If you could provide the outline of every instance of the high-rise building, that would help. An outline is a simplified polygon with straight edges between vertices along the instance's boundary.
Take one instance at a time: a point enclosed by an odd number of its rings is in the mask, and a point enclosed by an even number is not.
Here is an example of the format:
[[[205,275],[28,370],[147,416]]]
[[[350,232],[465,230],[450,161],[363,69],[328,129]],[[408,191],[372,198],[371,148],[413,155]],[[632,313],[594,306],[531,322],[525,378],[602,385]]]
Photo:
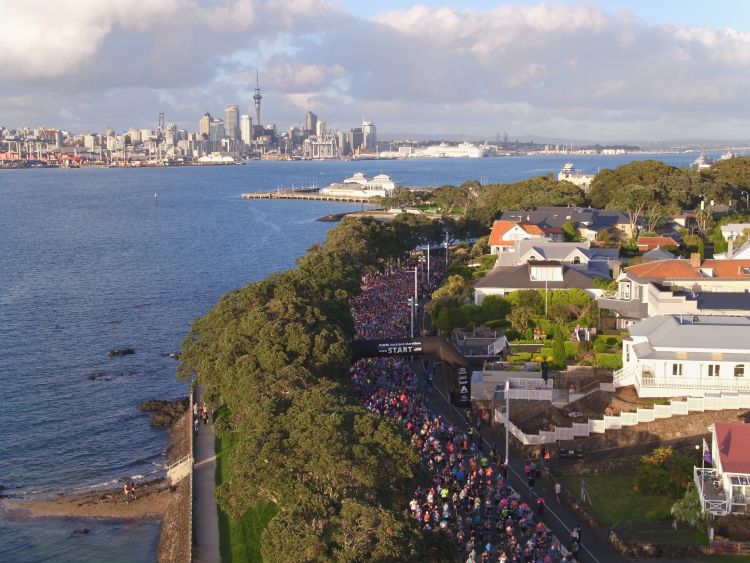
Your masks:
[[[316,114],[311,111],[307,111],[305,119],[305,129],[312,134],[316,133],[317,128],[318,118]]]
[[[325,121],[319,120],[316,124],[315,130],[315,134],[319,139],[324,137],[326,134],[326,123]]]
[[[240,133],[241,139],[246,145],[250,145],[252,141],[252,118],[248,115],[240,115]]]
[[[255,108],[256,114],[256,126],[260,126],[261,124],[260,116],[260,112],[262,96],[260,92],[259,83],[259,76],[256,68],[256,84],[255,93],[253,97],[254,101]]]
[[[349,148],[352,155],[362,149],[363,133],[362,128],[352,128],[349,133]]]
[[[340,156],[348,155],[350,153],[348,140],[345,131],[337,131],[336,134],[338,148]]]
[[[376,130],[375,125],[371,122],[367,121],[363,121],[362,128],[363,139],[362,144],[362,149],[368,152],[377,152]]]
[[[230,104],[225,107],[224,118],[225,135],[229,138],[235,140],[240,138],[239,109],[238,105],[234,104]]]
[[[209,133],[208,137],[210,141],[221,141],[225,136],[225,131],[224,122],[220,119],[212,118],[209,128]]]
[[[208,137],[210,133],[210,126],[212,119],[211,114],[207,112],[199,119],[199,134],[203,136]]]

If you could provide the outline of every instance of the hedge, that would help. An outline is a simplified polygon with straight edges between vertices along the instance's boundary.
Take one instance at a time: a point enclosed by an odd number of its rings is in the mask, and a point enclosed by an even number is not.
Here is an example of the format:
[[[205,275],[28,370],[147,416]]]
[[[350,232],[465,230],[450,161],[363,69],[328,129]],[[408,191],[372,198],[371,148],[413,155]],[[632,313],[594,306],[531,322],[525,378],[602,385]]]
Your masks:
[[[596,353],[596,366],[615,370],[622,368],[622,357],[620,354],[608,353]]]

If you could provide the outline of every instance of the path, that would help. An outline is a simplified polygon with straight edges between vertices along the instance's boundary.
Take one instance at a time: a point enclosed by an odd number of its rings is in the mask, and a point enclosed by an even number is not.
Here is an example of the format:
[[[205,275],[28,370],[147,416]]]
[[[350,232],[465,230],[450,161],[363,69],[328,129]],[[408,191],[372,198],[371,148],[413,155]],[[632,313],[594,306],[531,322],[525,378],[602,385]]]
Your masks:
[[[194,531],[193,561],[197,563],[216,563],[220,562],[219,541],[218,512],[214,495],[216,462],[215,455],[215,442],[212,424],[201,424],[194,442],[193,492],[194,496],[193,509]],[[196,404],[200,404],[200,386],[196,386],[195,399]]]

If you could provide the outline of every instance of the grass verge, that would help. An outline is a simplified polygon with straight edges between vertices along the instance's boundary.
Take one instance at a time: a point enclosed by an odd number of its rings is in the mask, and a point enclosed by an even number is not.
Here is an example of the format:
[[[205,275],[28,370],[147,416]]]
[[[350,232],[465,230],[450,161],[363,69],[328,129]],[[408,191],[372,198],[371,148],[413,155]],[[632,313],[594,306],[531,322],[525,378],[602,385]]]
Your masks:
[[[266,526],[278,511],[277,505],[270,503],[255,510],[248,511],[240,521],[233,521],[224,511],[217,507],[218,511],[220,544],[220,555],[223,563],[262,563],[261,548],[261,535]],[[216,438],[216,483],[217,487],[229,477],[228,457],[236,440],[236,434],[227,434],[223,439]]]

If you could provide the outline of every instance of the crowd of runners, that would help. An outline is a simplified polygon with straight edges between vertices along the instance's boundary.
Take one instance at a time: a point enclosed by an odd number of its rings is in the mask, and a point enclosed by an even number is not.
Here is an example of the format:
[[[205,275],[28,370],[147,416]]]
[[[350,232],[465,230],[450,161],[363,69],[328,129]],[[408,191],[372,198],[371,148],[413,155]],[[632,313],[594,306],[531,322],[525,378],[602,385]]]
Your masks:
[[[418,488],[407,505],[416,525],[426,534],[438,529],[458,543],[462,558],[466,563],[508,561],[549,563],[574,560],[579,541],[573,542],[573,550],[562,550],[559,542],[534,514],[544,512],[543,501],[532,509],[510,485],[504,460],[491,448],[482,448],[481,435],[472,429],[467,433],[431,410],[426,396],[428,367],[426,362],[418,367],[406,358],[372,358],[358,361],[352,368],[351,375],[359,394],[360,403],[372,412],[398,420],[410,437],[411,443],[421,456],[422,464],[432,478],[429,486]],[[410,319],[407,301],[414,291],[414,261],[378,274],[367,274],[362,281],[362,293],[351,302],[358,338],[391,338],[408,336]],[[420,297],[427,297],[434,282],[443,273],[437,268],[430,281],[420,272]]]

